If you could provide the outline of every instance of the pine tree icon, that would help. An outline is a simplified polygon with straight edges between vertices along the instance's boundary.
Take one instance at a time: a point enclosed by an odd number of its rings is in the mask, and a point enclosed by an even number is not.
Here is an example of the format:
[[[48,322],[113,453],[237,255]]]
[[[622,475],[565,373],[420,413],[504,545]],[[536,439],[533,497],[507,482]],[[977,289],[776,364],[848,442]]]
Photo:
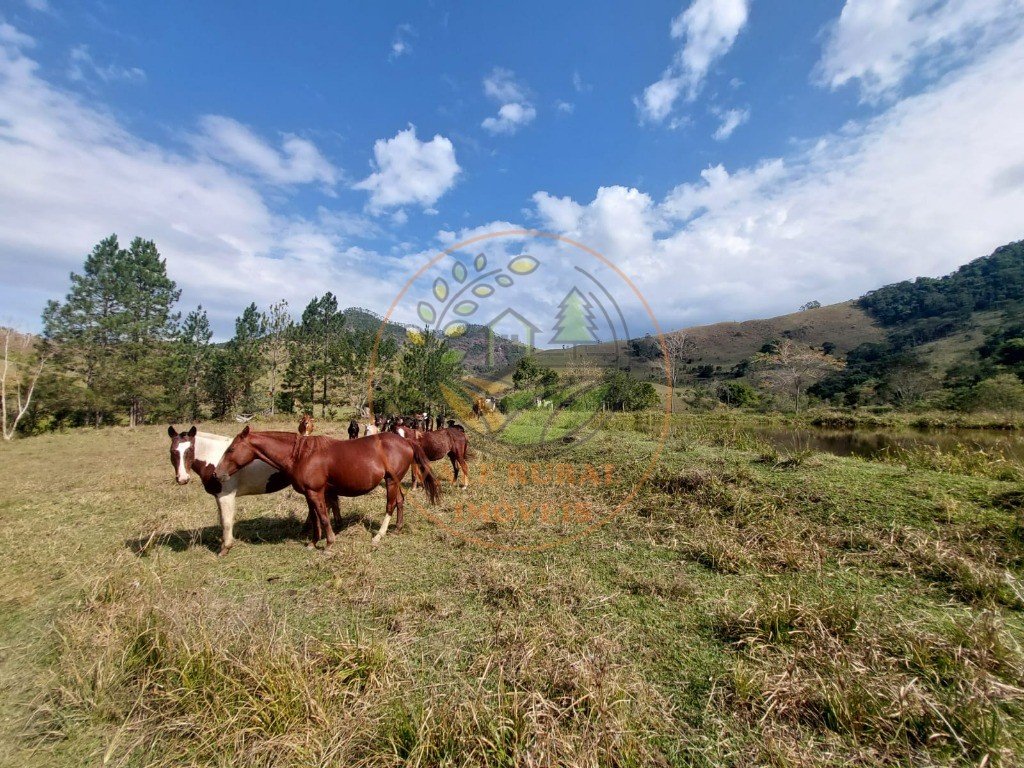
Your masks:
[[[573,287],[567,294],[560,304],[555,322],[555,334],[550,343],[575,344],[595,344],[599,341],[594,333],[597,329],[592,306],[578,289]]]

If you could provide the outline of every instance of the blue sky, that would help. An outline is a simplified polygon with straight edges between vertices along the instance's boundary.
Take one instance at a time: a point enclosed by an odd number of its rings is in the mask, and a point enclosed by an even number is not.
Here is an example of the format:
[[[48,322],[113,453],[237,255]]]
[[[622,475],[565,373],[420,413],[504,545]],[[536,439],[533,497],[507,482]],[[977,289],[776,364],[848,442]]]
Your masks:
[[[47,299],[62,299],[92,246],[113,231],[126,243],[135,235],[155,240],[182,292],[180,310],[204,305],[221,339],[250,300],[264,308],[284,297],[296,317],[311,298],[331,289],[343,303],[385,312],[406,280],[444,249],[477,234],[521,227],[562,235],[600,252],[642,291],[663,329],[787,313],[812,299],[827,303],[853,298],[883,284],[920,275],[942,275],[1024,233],[1024,0],[699,0],[671,3],[352,3],[134,3],[40,0],[0,0],[0,322],[35,331]],[[654,325],[638,304],[626,302],[634,333]],[[499,249],[503,255],[544,249],[518,240]],[[415,321],[415,303],[404,302],[395,319]],[[552,306],[560,295],[536,290],[532,300]]]

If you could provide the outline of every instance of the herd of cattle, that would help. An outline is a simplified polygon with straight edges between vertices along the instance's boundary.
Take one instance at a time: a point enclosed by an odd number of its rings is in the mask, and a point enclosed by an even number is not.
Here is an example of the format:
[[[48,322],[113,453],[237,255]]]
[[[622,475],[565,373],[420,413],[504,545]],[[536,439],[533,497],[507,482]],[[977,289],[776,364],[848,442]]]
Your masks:
[[[329,547],[335,536],[326,511],[332,511],[335,525],[341,526],[338,496],[360,496],[385,483],[388,499],[384,523],[374,539],[375,544],[385,535],[392,514],[396,514],[396,530],[402,526],[404,502],[401,480],[411,468],[414,488],[421,482],[432,504],[439,496],[439,485],[429,463],[448,456],[453,469],[453,483],[468,487],[468,440],[465,429],[451,420],[425,413],[414,416],[378,418],[362,426],[353,419],[348,426],[350,442],[313,434],[316,427],[312,415],[302,415],[297,432],[250,432],[248,425],[234,438],[199,432],[195,426],[179,433],[173,426],[168,427],[171,461],[178,485],[188,484],[191,472],[200,478],[205,491],[216,498],[222,530],[221,556],[227,554],[234,542],[235,499],[240,496],[271,493],[290,487],[306,496],[309,512],[305,528],[311,535],[311,546],[326,537]],[[487,403],[481,404],[481,413],[487,412]]]

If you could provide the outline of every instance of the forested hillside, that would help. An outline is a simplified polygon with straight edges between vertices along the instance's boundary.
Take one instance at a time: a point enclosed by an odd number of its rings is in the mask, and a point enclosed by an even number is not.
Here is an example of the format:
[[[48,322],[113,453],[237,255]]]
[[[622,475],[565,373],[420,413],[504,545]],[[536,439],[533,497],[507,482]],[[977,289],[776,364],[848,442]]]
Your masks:
[[[853,301],[824,307],[811,301],[797,313],[769,319],[689,328],[664,335],[676,385],[692,403],[718,401],[795,406],[792,398],[766,384],[766,371],[780,362],[772,357],[783,344],[806,352],[804,382],[810,400],[842,406],[877,405],[969,409],[988,404],[995,409],[1024,407],[1024,264],[1024,241],[1007,244],[941,278],[924,277],[878,288]],[[664,379],[662,350],[657,340],[650,337],[631,341],[633,375],[653,380]],[[822,357],[839,359],[843,366],[832,366]]]
[[[471,324],[461,336],[438,336],[385,320],[371,309],[342,307],[331,292],[312,298],[297,316],[284,300],[262,310],[254,302],[242,308],[231,340],[215,345],[206,311],[200,306],[183,314],[176,307],[181,295],[154,243],[137,237],[124,249],[113,235],[96,245],[62,301],[50,301],[43,314],[44,332],[34,345],[11,333],[5,373],[4,433],[31,433],[67,426],[221,419],[246,414],[311,411],[327,417],[350,418],[368,404],[373,353],[373,399],[375,411],[408,412],[445,406],[440,385],[467,374],[485,374],[511,395],[508,404],[550,398],[555,385],[545,384],[538,393],[516,384],[513,372],[528,368],[568,375],[577,370],[623,368],[635,379],[664,385],[668,366],[679,403],[703,408],[713,404],[798,410],[816,402],[835,406],[1011,410],[1024,407],[1024,241],[1011,243],[940,278],[924,277],[879,288],[854,301],[824,307],[814,300],[792,314],[769,319],[690,328],[665,334],[665,348],[650,335],[607,350],[607,345],[575,349],[569,366],[562,351],[541,351],[531,363],[523,346]]]

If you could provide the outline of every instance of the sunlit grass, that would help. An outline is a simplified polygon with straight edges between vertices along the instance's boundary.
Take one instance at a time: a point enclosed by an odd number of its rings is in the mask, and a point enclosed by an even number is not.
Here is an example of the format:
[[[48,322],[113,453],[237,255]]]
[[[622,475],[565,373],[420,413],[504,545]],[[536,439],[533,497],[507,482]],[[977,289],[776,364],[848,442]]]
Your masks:
[[[610,415],[599,432],[564,455],[527,446],[498,454],[477,443],[468,491],[452,488],[444,461],[435,464],[446,492],[439,508],[426,509],[420,491],[410,494],[406,531],[369,545],[385,505],[382,491],[342,503],[344,523],[332,552],[307,551],[301,532],[306,504],[291,491],[239,500],[236,549],[221,559],[215,505],[199,486],[174,486],[164,428],[91,430],[24,440],[0,447],[5,474],[0,541],[6,555],[0,571],[0,765],[518,766],[781,765],[1014,765],[1024,759],[1024,507],[1018,485],[974,459],[880,462],[771,451],[736,418],[672,417],[652,413]],[[461,505],[539,505],[565,495],[608,514],[647,472],[630,503],[587,537],[565,543],[581,526],[565,519],[467,519],[455,524]],[[530,412],[521,424],[524,443],[536,438],[544,414]],[[552,461],[574,466],[572,482],[553,483]],[[317,432],[343,436],[345,424],[317,421]],[[502,545],[559,543],[547,549],[517,552]],[[661,460],[649,471],[649,460],[664,435]],[[292,430],[291,418],[257,425]],[[238,424],[203,426],[230,435]]]

